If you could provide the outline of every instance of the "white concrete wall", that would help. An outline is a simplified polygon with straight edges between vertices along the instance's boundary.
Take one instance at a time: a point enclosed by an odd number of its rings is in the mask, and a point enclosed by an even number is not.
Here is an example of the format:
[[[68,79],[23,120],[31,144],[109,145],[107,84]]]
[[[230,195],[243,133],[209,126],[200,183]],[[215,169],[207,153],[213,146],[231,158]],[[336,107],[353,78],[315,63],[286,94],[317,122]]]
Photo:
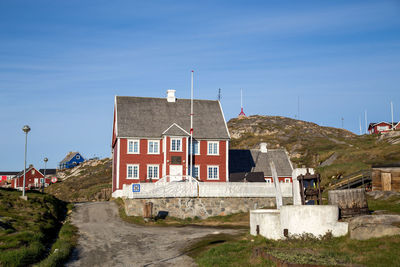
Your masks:
[[[270,209],[263,210],[254,210],[250,211],[250,226],[251,224],[250,233],[252,235],[257,235],[257,225],[259,228],[259,234],[269,239],[278,240],[283,238],[283,234],[280,222],[280,210],[276,210]]]
[[[338,222],[339,216],[339,211],[338,206],[332,205],[308,205],[296,206],[285,206],[281,208],[281,225],[282,229],[288,229],[289,236],[300,235],[307,233],[312,234],[317,237],[321,235],[325,235],[328,231],[332,232],[333,236],[341,236],[347,234],[348,228],[348,224],[346,223]]]
[[[273,184],[263,183],[242,183],[226,182],[218,183],[174,182],[169,183],[140,183],[140,192],[132,192],[132,185],[124,185],[122,190],[118,190],[112,193],[113,197],[138,198],[174,197],[255,197],[275,197],[276,191]],[[281,183],[282,197],[292,197],[292,185],[289,183]]]
[[[339,214],[339,210],[337,206],[333,205],[289,205],[287,206],[282,206],[280,211],[276,210],[276,212],[272,213],[267,210],[253,210],[250,214],[250,232],[252,235],[256,235],[256,228],[258,224],[260,228],[260,234],[266,238],[278,240],[283,238],[284,229],[288,229],[288,235],[294,237],[306,234],[312,234],[317,238],[331,232],[334,237],[346,235],[348,231],[348,222],[338,222]]]

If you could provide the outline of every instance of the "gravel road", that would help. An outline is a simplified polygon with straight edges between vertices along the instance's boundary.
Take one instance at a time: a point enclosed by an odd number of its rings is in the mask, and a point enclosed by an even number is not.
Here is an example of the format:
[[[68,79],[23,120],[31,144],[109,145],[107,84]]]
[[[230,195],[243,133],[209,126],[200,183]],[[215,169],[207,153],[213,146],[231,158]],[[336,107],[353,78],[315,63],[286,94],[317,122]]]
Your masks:
[[[72,217],[73,224],[79,228],[80,237],[78,242],[78,246],[74,252],[72,258],[66,266],[168,266],[196,266],[193,260],[188,256],[181,253],[182,249],[195,239],[218,232],[221,233],[233,234],[238,233],[238,230],[208,228],[198,227],[148,227],[130,224],[123,221],[119,218],[117,206],[114,202],[97,202],[91,203],[77,204]]]

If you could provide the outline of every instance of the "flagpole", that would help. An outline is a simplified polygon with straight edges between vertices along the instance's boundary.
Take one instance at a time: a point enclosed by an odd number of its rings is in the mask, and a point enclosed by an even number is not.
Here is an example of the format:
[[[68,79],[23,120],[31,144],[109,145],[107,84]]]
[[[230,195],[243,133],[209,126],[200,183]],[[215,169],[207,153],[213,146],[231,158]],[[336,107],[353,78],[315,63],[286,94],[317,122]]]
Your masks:
[[[191,152],[190,159],[190,175],[193,179],[193,152],[194,154],[193,147],[193,78],[194,72],[192,69],[191,74],[191,104],[190,123],[190,149],[189,151]]]

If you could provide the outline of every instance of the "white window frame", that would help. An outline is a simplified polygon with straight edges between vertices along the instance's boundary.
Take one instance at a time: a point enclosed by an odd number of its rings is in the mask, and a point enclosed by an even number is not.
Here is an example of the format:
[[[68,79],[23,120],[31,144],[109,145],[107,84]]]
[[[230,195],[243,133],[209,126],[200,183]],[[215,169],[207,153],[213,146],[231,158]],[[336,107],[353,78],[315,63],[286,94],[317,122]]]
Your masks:
[[[207,165],[207,180],[219,180],[219,166],[217,165]],[[214,177],[214,174],[213,177],[210,177],[209,173],[210,175],[209,170],[211,168],[213,168],[213,175],[214,173],[215,168],[217,168],[217,177]]]
[[[148,147],[147,152],[149,154],[160,154],[160,140],[148,140],[147,145],[148,143]],[[153,151],[154,149],[154,143],[158,143],[157,144],[158,151],[156,152],[152,151],[154,152],[150,152],[150,142],[153,142]]]
[[[192,152],[193,149],[194,151],[194,147],[193,145],[196,144],[197,144],[197,153],[192,154],[195,155],[200,155],[200,141],[198,140],[194,140],[193,138],[193,141],[192,146],[189,152],[190,155]],[[190,143],[190,139],[189,137],[189,141]]]
[[[291,179],[289,178],[285,178],[284,181],[286,183],[291,183]]]
[[[158,164],[148,164],[147,167],[146,175],[146,179],[150,180],[149,179],[151,178],[152,179],[159,179],[160,175],[160,165]],[[157,167],[157,177],[149,177],[149,167]],[[153,173],[154,175],[154,171],[153,169]]]
[[[207,155],[214,155],[218,156],[219,154],[219,141],[208,141],[207,144]],[[217,146],[217,150],[215,154],[214,147],[215,143]],[[212,149],[210,152],[210,145],[212,145]]]
[[[170,151],[173,152],[182,152],[182,148],[183,144],[182,142],[182,138],[171,137],[170,144]],[[180,150],[173,150],[173,146],[172,145],[174,139],[174,141],[179,140],[180,142]]]
[[[138,139],[128,139],[127,142],[127,154],[140,154],[140,140]],[[129,146],[130,142],[133,142],[132,147],[132,152],[129,151]],[[134,152],[135,142],[137,142],[137,152]]]
[[[140,167],[139,169],[139,164],[127,164],[126,175],[127,178],[125,179],[139,179],[140,175],[139,177],[140,174],[139,173]],[[129,167],[132,167],[132,177],[129,177]],[[137,177],[134,176],[134,168],[137,167]]]
[[[198,171],[198,177],[193,176],[195,177],[194,178],[200,179],[200,165],[195,165],[193,166],[195,171],[196,167]],[[192,174],[190,172],[190,165],[188,168],[188,175]]]
[[[265,179],[266,183],[272,184],[272,178],[267,178]]]

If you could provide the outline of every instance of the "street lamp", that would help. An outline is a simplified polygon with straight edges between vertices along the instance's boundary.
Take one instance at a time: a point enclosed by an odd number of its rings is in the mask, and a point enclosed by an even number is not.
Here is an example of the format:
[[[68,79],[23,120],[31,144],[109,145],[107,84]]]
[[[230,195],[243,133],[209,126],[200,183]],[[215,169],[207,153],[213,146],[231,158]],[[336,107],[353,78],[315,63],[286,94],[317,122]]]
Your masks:
[[[25,132],[26,136],[25,141],[25,146],[24,163],[24,171],[23,188],[23,192],[22,197],[25,198],[25,192],[26,170],[26,164],[27,148],[27,140],[28,132],[31,130],[29,126],[27,125],[26,125],[21,129]]]
[[[44,176],[42,184],[42,194],[44,191],[45,183],[46,179],[45,181],[46,177],[45,178],[46,174],[46,163],[48,162],[48,158],[46,156],[44,159],[45,166],[44,171]]]

